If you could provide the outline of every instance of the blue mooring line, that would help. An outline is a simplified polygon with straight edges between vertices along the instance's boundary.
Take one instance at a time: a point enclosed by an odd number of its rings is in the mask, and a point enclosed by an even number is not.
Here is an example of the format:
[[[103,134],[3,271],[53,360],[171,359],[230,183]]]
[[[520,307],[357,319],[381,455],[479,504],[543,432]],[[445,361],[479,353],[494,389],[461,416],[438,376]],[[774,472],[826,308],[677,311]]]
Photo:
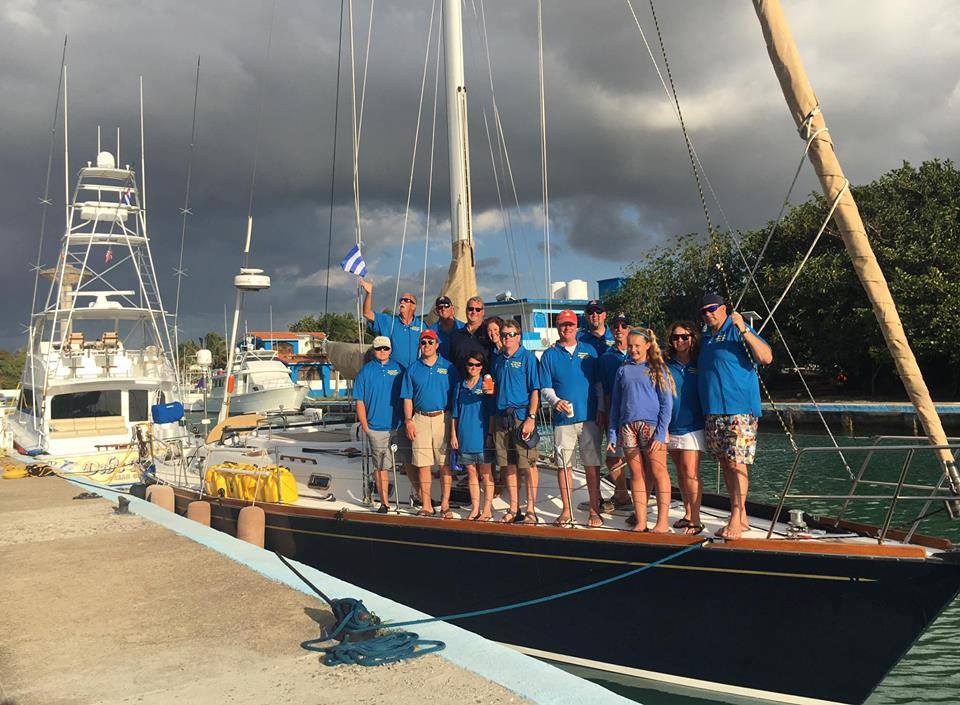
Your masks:
[[[354,664],[372,666],[390,663],[435,652],[446,648],[443,641],[421,640],[418,634],[405,631],[394,631],[360,641],[350,641],[351,637],[377,630],[390,629],[483,616],[544,603],[601,587],[664,564],[711,543],[713,538],[706,538],[662,558],[612,577],[543,597],[481,610],[400,622],[383,623],[366,609],[361,600],[349,598],[330,600],[280,554],[276,553],[279,559],[329,604],[337,621],[334,629],[320,638],[301,642],[302,648],[324,653],[324,665]],[[335,639],[341,639],[340,643],[323,647],[317,645]]]

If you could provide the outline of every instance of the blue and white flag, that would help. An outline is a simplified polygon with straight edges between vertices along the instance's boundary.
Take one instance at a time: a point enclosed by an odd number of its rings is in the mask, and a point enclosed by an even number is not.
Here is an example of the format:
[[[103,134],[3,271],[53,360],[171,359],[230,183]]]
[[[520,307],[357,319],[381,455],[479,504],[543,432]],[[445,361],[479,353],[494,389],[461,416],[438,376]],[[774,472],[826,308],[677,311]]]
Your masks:
[[[344,259],[340,263],[341,268],[346,272],[352,273],[360,277],[365,277],[367,274],[367,269],[358,245],[355,245],[348,253]]]

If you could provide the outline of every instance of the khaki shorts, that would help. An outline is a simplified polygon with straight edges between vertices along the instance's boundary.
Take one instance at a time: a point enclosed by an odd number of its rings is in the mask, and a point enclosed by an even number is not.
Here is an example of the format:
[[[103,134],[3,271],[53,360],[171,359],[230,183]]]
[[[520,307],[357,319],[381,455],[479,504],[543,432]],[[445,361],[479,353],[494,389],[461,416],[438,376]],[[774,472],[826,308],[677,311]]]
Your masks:
[[[498,466],[514,465],[521,469],[527,469],[534,466],[539,456],[538,448],[529,449],[517,444],[513,430],[523,424],[514,417],[512,425],[508,428],[503,427],[501,414],[495,414],[491,422],[493,430],[494,443],[496,455],[496,462]]]
[[[373,470],[392,470],[394,459],[399,463],[401,459],[399,434],[397,430],[379,431],[371,429],[366,435],[371,459],[371,466]],[[392,453],[390,447],[393,443],[398,446],[397,451]]]
[[[448,414],[445,412],[435,416],[428,416],[418,413],[414,413],[413,420],[413,427],[415,431],[415,438],[412,442],[412,464],[417,467],[441,466],[447,464],[447,459],[449,435],[449,423]]]
[[[591,420],[577,423],[558,426],[554,426],[554,444],[565,468],[573,465],[574,451],[579,443],[580,455],[580,461],[583,466],[596,467],[600,465],[600,431],[596,423]]]

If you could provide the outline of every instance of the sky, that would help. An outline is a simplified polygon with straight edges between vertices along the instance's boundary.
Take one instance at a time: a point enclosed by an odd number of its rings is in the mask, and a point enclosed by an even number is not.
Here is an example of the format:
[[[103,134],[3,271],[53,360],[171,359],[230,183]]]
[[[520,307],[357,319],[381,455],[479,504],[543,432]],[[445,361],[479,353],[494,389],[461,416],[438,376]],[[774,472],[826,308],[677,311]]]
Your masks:
[[[246,297],[244,317],[250,330],[283,329],[306,314],[355,310],[355,279],[336,266],[354,242],[351,58],[348,17],[344,17],[338,114],[337,89],[340,1],[236,0],[117,2],[74,0],[4,0],[0,13],[0,240],[4,248],[0,317],[0,348],[19,348],[31,306],[45,183],[62,46],[66,34],[71,187],[78,166],[95,158],[98,124],[111,151],[121,129],[121,162],[139,166],[138,80],[143,76],[146,168],[150,235],[162,296],[169,311],[174,307],[188,164],[192,170],[179,317],[183,338],[223,330],[224,308],[233,309],[232,277],[241,265],[248,209],[255,217],[250,262],[273,276],[272,289]],[[595,280],[621,275],[646,252],[705,226],[681,131],[625,0],[547,0],[542,4],[551,278]],[[863,184],[908,161],[956,157],[960,147],[960,4],[948,0],[786,0],[783,5],[848,178]],[[369,0],[353,3],[354,59],[360,129],[358,165],[362,237],[377,309],[392,306],[396,285],[434,297],[446,273],[450,248],[443,68],[434,118],[439,2],[428,47],[432,0],[376,0],[371,20]],[[713,205],[713,220],[743,229],[760,227],[775,217],[803,151],[768,58],[752,3],[743,0],[656,0],[655,5],[686,124],[724,214]],[[464,32],[475,237],[480,293],[489,298],[504,290],[532,298],[545,295],[544,205],[541,172],[536,3],[528,0],[464,0]],[[63,229],[64,168],[62,111],[53,130],[49,209],[40,262],[53,264]],[[649,3],[631,0],[663,71]],[[513,180],[504,179],[492,105],[495,96]],[[803,201],[818,185],[807,165],[792,200]],[[197,59],[201,64],[194,150],[189,152]],[[427,71],[422,106],[419,97],[426,56]]]

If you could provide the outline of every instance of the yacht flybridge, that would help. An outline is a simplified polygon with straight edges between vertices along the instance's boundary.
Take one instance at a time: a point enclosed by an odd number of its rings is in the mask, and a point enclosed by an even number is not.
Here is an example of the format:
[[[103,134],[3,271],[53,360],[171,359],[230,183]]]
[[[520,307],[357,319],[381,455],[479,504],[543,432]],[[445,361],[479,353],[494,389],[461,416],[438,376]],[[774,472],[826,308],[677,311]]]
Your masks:
[[[95,161],[80,169],[66,213],[67,224],[55,266],[38,272],[52,281],[45,301],[35,305],[28,330],[28,344],[19,405],[8,421],[15,452],[67,472],[78,472],[100,482],[123,485],[139,480],[135,439],[136,425],[149,422],[152,405],[171,402],[177,398],[175,365],[168,322],[159,291],[147,231],[146,211],[134,169],[118,166],[112,153],[100,150]],[[175,432],[177,424],[153,426],[155,434]]]

